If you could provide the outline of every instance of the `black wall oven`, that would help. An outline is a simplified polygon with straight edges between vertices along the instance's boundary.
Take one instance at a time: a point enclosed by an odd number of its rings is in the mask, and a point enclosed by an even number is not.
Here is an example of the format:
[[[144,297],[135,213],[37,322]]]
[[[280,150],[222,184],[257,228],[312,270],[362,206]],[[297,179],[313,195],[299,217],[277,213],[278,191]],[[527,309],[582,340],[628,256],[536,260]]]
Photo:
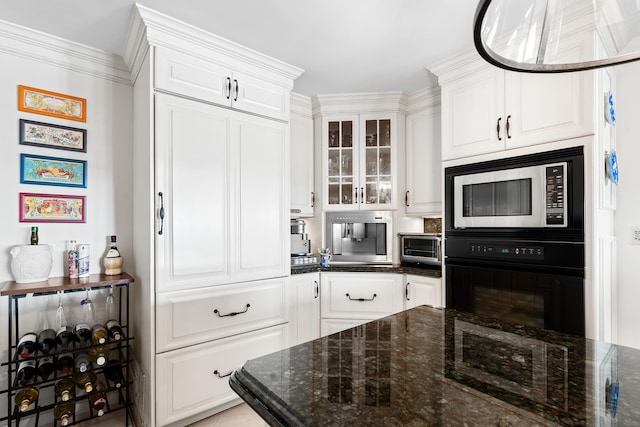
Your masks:
[[[445,250],[446,306],[451,308],[531,326],[585,336],[584,272],[585,263],[584,244],[584,160],[582,146],[531,155],[445,168]]]

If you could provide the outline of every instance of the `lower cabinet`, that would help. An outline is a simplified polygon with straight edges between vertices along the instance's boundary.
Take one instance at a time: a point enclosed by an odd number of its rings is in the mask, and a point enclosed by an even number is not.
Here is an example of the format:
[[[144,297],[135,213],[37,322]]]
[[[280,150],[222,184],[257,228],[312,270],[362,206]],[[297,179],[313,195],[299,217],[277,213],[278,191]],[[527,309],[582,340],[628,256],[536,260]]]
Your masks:
[[[321,273],[321,336],[323,336],[402,311],[404,307],[403,302],[403,276],[399,274],[373,273]]]
[[[291,301],[289,305],[290,333],[290,344],[294,345],[315,339],[320,336],[320,273],[310,273],[294,275],[289,278],[288,288],[291,296]]]
[[[435,307],[443,307],[444,305],[442,299],[442,279],[438,278],[407,274],[404,276],[405,288],[405,309],[412,308],[421,305],[427,305]]]
[[[156,355],[157,425],[162,426],[168,425],[236,400],[241,400],[230,387],[228,381],[232,372],[247,360],[280,350],[287,345],[287,325],[285,324],[213,341]]]

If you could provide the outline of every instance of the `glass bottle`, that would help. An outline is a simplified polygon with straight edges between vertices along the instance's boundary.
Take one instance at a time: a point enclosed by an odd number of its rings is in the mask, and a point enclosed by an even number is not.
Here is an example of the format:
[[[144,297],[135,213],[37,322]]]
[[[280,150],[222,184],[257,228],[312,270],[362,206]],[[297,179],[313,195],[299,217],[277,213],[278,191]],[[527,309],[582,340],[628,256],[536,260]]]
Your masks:
[[[77,324],[74,331],[76,335],[79,342],[83,345],[87,345],[91,339],[91,325],[95,324],[95,312],[93,304],[89,296],[89,290],[87,287],[86,292],[86,298],[81,301],[82,313],[81,319],[82,318],[81,322]]]
[[[55,365],[53,356],[45,356],[47,357],[40,358],[38,362],[38,368],[37,366],[38,375],[45,381],[52,375],[55,370],[56,366]]]
[[[109,353],[110,353],[110,348],[107,346],[94,346],[89,349],[89,356],[90,360],[98,366],[103,366],[107,362]]]
[[[68,426],[72,421],[73,417],[75,413],[75,401],[66,401],[57,404],[54,408],[54,415],[55,419],[60,421],[60,426]]]
[[[36,361],[32,359],[20,362],[18,366],[17,373],[17,378],[18,382],[22,385],[26,385],[35,379],[37,372]]]
[[[94,385],[96,381],[96,376],[94,372],[90,370],[90,371],[75,374],[75,381],[78,388],[85,390],[85,392],[90,393],[93,391]]]
[[[38,245],[39,240],[38,233],[38,227],[36,226],[32,226],[31,229],[30,244],[33,245]]]
[[[18,391],[14,399],[15,403],[19,408],[20,412],[24,412],[28,410],[31,405],[38,399],[39,393],[39,389],[34,386],[27,386]]]
[[[98,382],[96,385],[95,390],[89,397],[90,403],[92,408],[97,411],[98,417],[104,415],[106,407],[107,401],[106,388],[103,382]]]
[[[111,241],[110,246],[103,260],[103,262],[105,269],[105,275],[114,275],[121,274],[123,261],[120,253],[116,245],[116,237],[117,236],[113,235],[109,237]]]
[[[96,324],[92,327],[91,331],[92,335],[92,340],[94,344],[102,344],[106,343],[108,337],[108,333],[106,328],[102,325],[100,324]]]
[[[68,266],[69,278],[78,278],[79,273],[78,272],[78,251],[76,247],[76,241],[71,239],[71,248],[68,253]]]
[[[75,371],[76,373],[80,372],[81,373],[86,372],[91,369],[91,362],[88,354],[83,352],[82,352],[75,355],[74,366],[75,364]]]
[[[106,323],[106,327],[110,338],[113,340],[118,341],[122,339],[124,335],[122,328],[117,320],[113,319],[111,319]]]
[[[71,377],[67,377],[61,379],[55,383],[54,390],[56,396],[59,396],[62,401],[68,401],[74,398],[74,391],[75,385],[74,381]]]
[[[69,352],[65,352],[58,355],[56,360],[56,364],[59,371],[63,374],[68,374],[72,371],[74,364],[74,359],[73,354]]]
[[[37,341],[37,346],[39,351],[46,355],[53,351],[57,345],[55,337],[56,333],[51,327],[49,316],[49,308],[47,303],[45,306],[40,309],[38,313],[38,319],[36,327],[36,331],[38,332]]]
[[[124,336],[122,328],[117,319],[117,312],[114,295],[113,294],[113,284],[110,289],[109,294],[106,299],[105,308],[106,313],[107,321],[105,325],[110,339],[117,341],[121,340]]]
[[[74,335],[73,330],[68,324],[66,319],[65,310],[62,304],[62,299],[61,297],[62,293],[60,293],[59,298],[59,302],[58,307],[56,311],[55,317],[54,326],[56,330],[56,340],[59,346],[63,348],[67,348],[74,340]]]
[[[124,380],[120,363],[118,360],[109,360],[107,365],[104,369],[104,372],[106,379],[114,383],[115,387],[118,388],[122,387]]]
[[[34,355],[37,348],[37,335],[32,332],[28,332],[21,337],[18,342],[17,351],[20,359],[24,359]]]

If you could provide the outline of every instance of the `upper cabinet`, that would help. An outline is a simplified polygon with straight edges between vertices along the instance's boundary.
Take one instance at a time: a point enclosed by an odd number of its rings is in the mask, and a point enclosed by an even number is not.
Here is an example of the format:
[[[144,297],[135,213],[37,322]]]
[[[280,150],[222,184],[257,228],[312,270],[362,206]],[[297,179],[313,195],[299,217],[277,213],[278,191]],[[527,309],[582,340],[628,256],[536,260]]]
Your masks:
[[[406,120],[406,160],[405,164],[406,182],[406,191],[404,197],[406,211],[409,215],[432,216],[442,216],[442,191],[441,141],[440,132],[441,123],[440,104],[440,92],[438,87],[432,87],[417,92],[409,96],[408,110]]]
[[[593,73],[568,73],[547,75],[511,72],[500,69],[488,64],[473,51],[446,61],[431,68],[437,76],[441,86],[442,108],[442,160],[448,160],[538,144],[574,138],[594,133]],[[575,41],[560,54],[568,58],[576,56],[580,50],[592,48],[592,40],[577,37]]]
[[[320,128],[318,134],[321,145],[322,194],[323,208],[328,211],[351,210],[385,210],[397,208],[398,193],[397,174],[399,158],[398,146],[404,139],[404,109],[400,112],[400,107],[404,107],[404,95],[395,93],[348,95],[320,95],[315,98],[314,117]]]
[[[310,217],[314,215],[315,200],[314,185],[314,151],[312,110],[310,98],[292,92],[291,96],[290,145],[290,204],[291,208],[290,213],[292,218]]]

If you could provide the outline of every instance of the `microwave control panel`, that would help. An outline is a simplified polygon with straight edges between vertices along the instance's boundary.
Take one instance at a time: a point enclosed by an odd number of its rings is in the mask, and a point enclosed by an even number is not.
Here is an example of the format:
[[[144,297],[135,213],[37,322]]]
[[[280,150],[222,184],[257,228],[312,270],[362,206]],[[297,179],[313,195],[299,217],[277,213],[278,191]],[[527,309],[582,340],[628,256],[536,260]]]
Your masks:
[[[534,259],[539,260],[544,260],[544,247],[540,246],[519,245],[515,244],[511,245],[491,244],[481,244],[471,243],[469,246],[469,253],[470,257],[501,259],[526,259],[530,260]]]
[[[566,197],[565,174],[566,164],[559,164],[546,167],[546,225],[563,225],[565,222],[565,209]]]

